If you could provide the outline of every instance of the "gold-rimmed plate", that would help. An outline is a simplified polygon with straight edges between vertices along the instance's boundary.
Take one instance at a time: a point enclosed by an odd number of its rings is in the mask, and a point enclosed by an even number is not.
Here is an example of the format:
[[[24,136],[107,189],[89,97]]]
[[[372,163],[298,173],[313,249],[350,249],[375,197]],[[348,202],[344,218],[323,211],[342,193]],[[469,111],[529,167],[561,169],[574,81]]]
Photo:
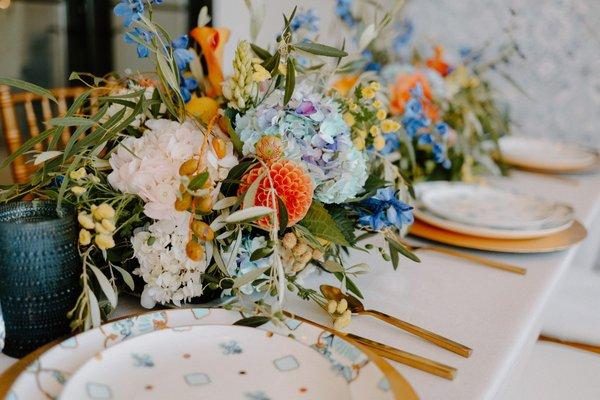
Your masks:
[[[528,239],[497,239],[472,236],[450,231],[433,226],[417,219],[411,227],[408,233],[416,237],[454,246],[472,249],[497,252],[512,253],[542,253],[559,251],[564,250],[582,241],[587,235],[587,230],[579,221],[575,221],[569,228],[563,231],[540,238]]]

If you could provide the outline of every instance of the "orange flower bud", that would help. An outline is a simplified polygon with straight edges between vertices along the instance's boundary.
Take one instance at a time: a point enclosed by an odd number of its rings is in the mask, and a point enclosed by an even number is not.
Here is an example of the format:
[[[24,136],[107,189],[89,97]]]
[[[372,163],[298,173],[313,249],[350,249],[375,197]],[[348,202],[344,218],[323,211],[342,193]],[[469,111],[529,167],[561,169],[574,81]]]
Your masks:
[[[200,244],[193,240],[191,240],[187,243],[186,248],[186,253],[188,257],[189,258],[194,261],[200,261],[204,256],[204,249]]]
[[[216,137],[212,139],[212,145],[215,153],[218,159],[221,159],[225,157],[226,153],[226,144],[224,140],[220,138]]]
[[[194,204],[196,208],[196,210],[202,213],[209,213],[212,209],[213,203],[212,198],[209,194],[204,196],[198,197],[194,199]]]
[[[195,220],[191,223],[191,228],[193,232],[200,240],[205,241],[212,241],[214,238],[214,232],[210,226],[204,222]]]
[[[268,164],[275,161],[281,157],[283,153],[283,149],[282,142],[280,138],[275,136],[262,136],[255,145],[257,157],[264,161],[264,162]]]
[[[181,165],[179,169],[179,174],[183,176],[189,176],[196,172],[197,169],[199,164],[199,160],[194,159],[190,159],[181,164]]]
[[[187,193],[183,193],[181,199],[177,199],[175,202],[174,206],[177,211],[185,211],[189,209],[192,203],[192,198],[191,194],[186,192]]]

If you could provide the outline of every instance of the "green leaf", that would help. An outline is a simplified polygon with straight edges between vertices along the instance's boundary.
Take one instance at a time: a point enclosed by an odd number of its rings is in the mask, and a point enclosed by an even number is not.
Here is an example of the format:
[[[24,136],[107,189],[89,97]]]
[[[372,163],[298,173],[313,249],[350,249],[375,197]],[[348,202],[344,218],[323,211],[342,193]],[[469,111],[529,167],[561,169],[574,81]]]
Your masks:
[[[308,53],[330,57],[344,57],[348,55],[348,53],[344,51],[338,49],[334,47],[312,42],[308,42],[306,43],[297,43],[293,44],[294,48]]]
[[[233,288],[237,288],[242,286],[253,281],[258,278],[271,268],[271,266],[265,266],[265,267],[254,269],[242,275],[235,278],[233,284]]]
[[[202,188],[208,179],[209,175],[208,171],[205,171],[193,177],[190,182],[188,186],[189,189],[193,191]]]
[[[275,75],[278,70],[279,65],[280,61],[280,53],[276,52],[274,55],[263,63],[263,67],[273,76]]]
[[[134,281],[130,273],[124,269],[116,265],[112,265],[112,267],[116,269],[122,276],[124,281],[127,285],[129,289],[133,291],[135,287]]]
[[[287,105],[293,94],[295,86],[295,66],[293,58],[289,57],[287,61],[287,71],[285,87],[284,102],[284,106]]]
[[[416,262],[421,262],[419,258],[407,248],[402,244],[395,240],[391,238],[386,238],[386,242],[387,240],[391,249],[392,248],[404,256]]]
[[[289,219],[287,208],[284,203],[282,199],[278,196],[277,195],[278,208],[279,214],[278,212],[279,224],[279,236],[283,235],[288,225]]]
[[[365,299],[364,298],[357,285],[346,275],[340,272],[337,272],[333,275],[342,282],[346,281],[345,282],[345,285],[347,289],[361,299]]]
[[[339,245],[348,246],[349,244],[344,235],[337,226],[337,225],[331,216],[321,203],[314,200],[306,215],[299,223],[302,226],[308,229],[313,235]]]
[[[224,116],[226,123],[227,130],[234,147],[238,154],[242,154],[243,144],[237,133],[233,127],[231,122],[235,116],[235,110],[228,108],[225,112],[225,116]],[[231,110],[234,112],[227,112]]]
[[[104,293],[112,308],[114,309],[117,304],[117,296],[111,284],[106,276],[102,272],[99,268],[91,264],[87,264],[93,272],[98,282],[100,287]]]
[[[256,55],[257,56],[264,61],[272,57],[272,54],[268,51],[266,49],[262,48],[255,44],[250,45],[253,51]]]
[[[250,261],[254,261],[262,259],[267,257],[273,253],[273,248],[271,247],[265,247],[256,250],[251,254]]]
[[[355,223],[349,218],[348,209],[338,205],[332,204],[325,207],[335,222],[337,226],[343,234],[347,241],[350,245],[354,245],[356,243],[355,228]]]
[[[48,90],[34,84],[32,84],[22,80],[5,77],[0,77],[0,85],[6,85],[11,86],[29,92],[36,94],[49,99],[56,103],[57,101],[53,94]]]
[[[4,168],[11,164],[14,160],[28,151],[29,151],[38,143],[42,142],[57,132],[60,128],[55,127],[47,130],[41,133],[37,136],[34,136],[27,140],[21,147],[4,159],[0,166],[0,170]]]
[[[238,188],[241,177],[254,165],[256,161],[250,160],[240,162],[229,171],[227,178],[223,182],[221,188],[221,193],[228,197],[231,196],[235,196]]]
[[[264,316],[251,316],[253,317],[249,317],[241,319],[233,323],[233,325],[251,327],[258,327],[263,325],[269,322],[270,321],[270,317]]]
[[[398,251],[396,251],[394,247],[388,242],[389,248],[392,265],[395,271],[397,269],[399,264],[399,260]]]
[[[53,118],[48,121],[49,125],[60,126],[92,126],[95,122],[89,118],[81,117],[56,117],[58,118]]]

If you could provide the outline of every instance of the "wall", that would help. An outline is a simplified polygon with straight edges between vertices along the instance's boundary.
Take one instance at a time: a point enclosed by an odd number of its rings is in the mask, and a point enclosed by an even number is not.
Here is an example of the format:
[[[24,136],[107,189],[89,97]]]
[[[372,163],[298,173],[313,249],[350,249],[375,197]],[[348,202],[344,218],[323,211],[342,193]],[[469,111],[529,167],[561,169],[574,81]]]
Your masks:
[[[503,29],[511,24],[516,25],[514,34],[527,60],[514,60],[508,68],[511,77],[524,88],[528,96],[524,95],[503,79],[496,79],[499,96],[511,105],[515,124],[515,132],[529,135],[554,137],[581,142],[596,147],[600,146],[600,0],[413,0],[407,7],[406,13],[415,23],[416,40],[442,44],[447,47],[449,55],[455,54],[460,46],[476,47],[489,41],[494,47],[507,39]],[[305,8],[315,7],[323,17],[324,42],[335,42],[337,28],[332,19],[335,0],[307,1],[291,1],[267,0],[267,22],[257,42],[264,44],[281,29],[281,13],[292,9],[295,3]],[[216,0],[214,16],[217,24],[231,27],[236,31],[229,46],[226,65],[229,65],[235,44],[239,38],[249,36],[248,13],[242,0]],[[512,17],[510,9],[516,14]]]

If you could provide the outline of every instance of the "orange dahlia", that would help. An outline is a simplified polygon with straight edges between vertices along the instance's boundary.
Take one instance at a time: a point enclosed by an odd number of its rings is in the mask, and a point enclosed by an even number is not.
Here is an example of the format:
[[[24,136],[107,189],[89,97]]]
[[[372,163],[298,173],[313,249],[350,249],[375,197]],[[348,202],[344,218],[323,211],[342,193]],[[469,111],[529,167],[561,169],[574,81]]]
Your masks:
[[[314,188],[311,178],[303,168],[294,162],[287,160],[279,160],[274,162],[268,167],[270,178],[265,175],[265,166],[257,166],[246,173],[242,178],[238,191],[238,195],[245,193],[253,182],[259,177],[264,175],[259,185],[255,198],[254,205],[270,207],[278,210],[279,215],[278,203],[273,204],[273,198],[270,191],[273,186],[277,195],[282,200],[286,207],[288,215],[288,228],[301,220],[306,214],[312,202]],[[268,218],[264,217],[257,221],[260,226],[269,227],[270,225]],[[271,187],[271,179],[273,183]]]

